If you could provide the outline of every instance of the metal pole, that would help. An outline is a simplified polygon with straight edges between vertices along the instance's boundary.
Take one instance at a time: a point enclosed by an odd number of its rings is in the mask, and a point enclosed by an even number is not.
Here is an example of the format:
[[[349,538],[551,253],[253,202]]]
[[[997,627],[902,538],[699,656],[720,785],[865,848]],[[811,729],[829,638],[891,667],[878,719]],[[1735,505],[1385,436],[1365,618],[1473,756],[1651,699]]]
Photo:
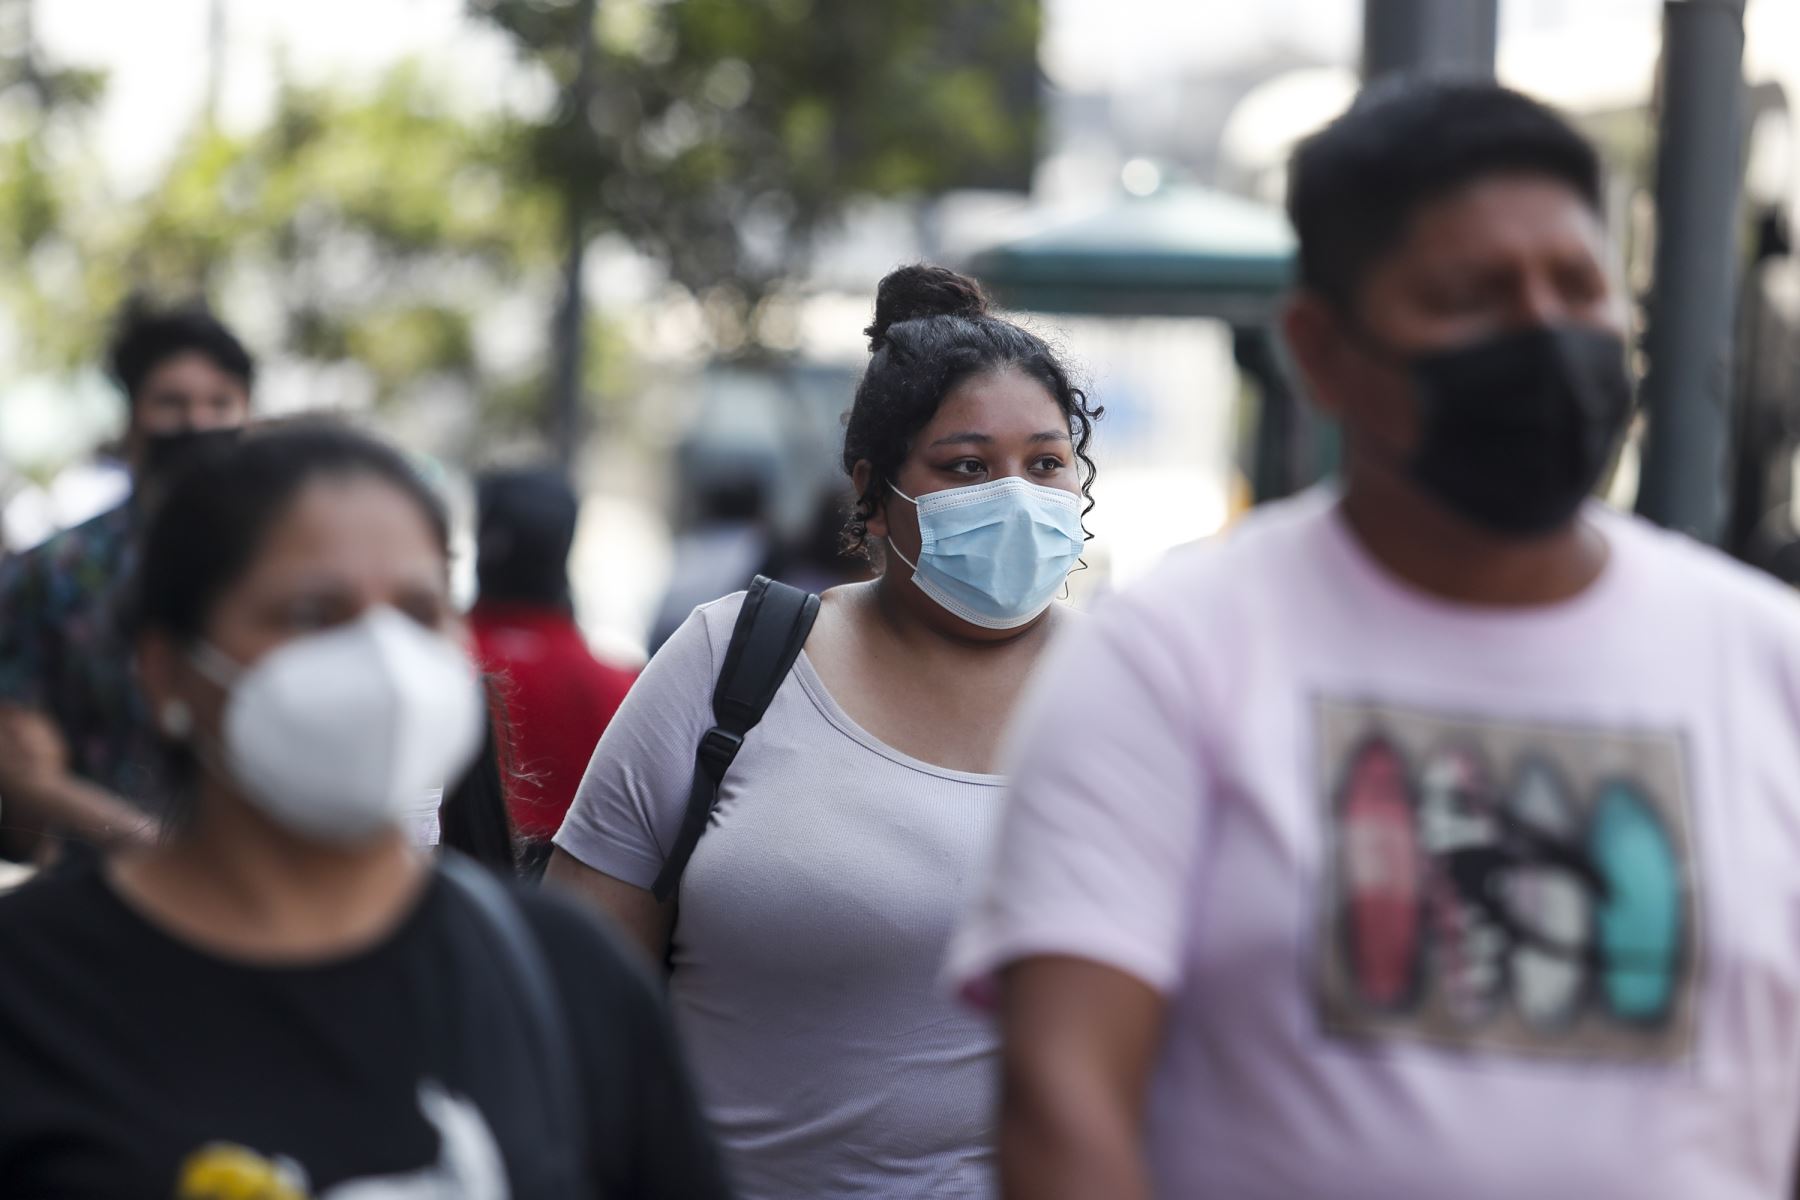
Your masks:
[[[566,474],[572,468],[580,444],[586,307],[583,285],[587,225],[585,197],[572,179],[564,189],[564,257],[562,289],[554,324],[554,362],[546,425],[553,455]],[[571,84],[568,100],[570,121],[577,130],[587,129],[594,65],[594,23],[598,0],[581,0],[577,7],[576,20],[581,39],[576,76]]]
[[[1362,74],[1365,83],[1397,71],[1435,68],[1489,76],[1493,75],[1497,40],[1498,0],[1365,0]]]
[[[1637,508],[1645,517],[1712,543],[1719,539],[1724,515],[1724,461],[1728,435],[1743,118],[1744,0],[1670,0],[1665,4],[1659,142],[1656,178],[1657,237],[1646,343],[1649,365],[1641,394],[1648,423]]]

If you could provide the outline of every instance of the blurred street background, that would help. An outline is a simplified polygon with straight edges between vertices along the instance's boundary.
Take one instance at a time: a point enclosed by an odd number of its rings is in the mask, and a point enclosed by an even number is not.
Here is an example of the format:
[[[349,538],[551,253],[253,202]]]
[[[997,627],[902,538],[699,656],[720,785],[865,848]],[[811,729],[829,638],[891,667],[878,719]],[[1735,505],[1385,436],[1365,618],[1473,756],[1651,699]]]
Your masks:
[[[896,264],[923,259],[969,268],[1070,350],[1102,404],[1096,543],[1081,589],[1116,587],[1174,545],[1210,534],[1255,495],[1298,485],[1329,461],[1328,433],[1265,419],[1281,365],[1265,327],[1284,281],[1289,239],[1279,207],[1288,148],[1348,104],[1358,83],[1365,15],[1362,0],[888,0],[155,0],[0,0],[0,547],[18,551],[117,502],[128,478],[107,452],[125,408],[98,365],[113,314],[134,292],[171,300],[203,295],[262,360],[261,415],[321,409],[361,414],[428,463],[467,515],[471,471],[547,459],[567,465],[584,498],[574,577],[583,629],[611,657],[642,658],[685,537],[728,523],[794,556],[826,557],[841,477],[836,458],[877,278]],[[1800,3],[1751,0],[1746,14],[1745,339],[1743,421],[1773,411],[1767,430],[1740,432],[1735,537],[1775,563],[1791,544],[1792,456],[1787,437],[1800,302],[1785,239],[1800,202],[1790,97],[1800,96]],[[1564,109],[1600,140],[1612,171],[1620,274],[1641,294],[1650,270],[1661,0],[1503,0],[1496,60],[1500,79]],[[1629,451],[1610,488],[1629,504],[1637,476]]]

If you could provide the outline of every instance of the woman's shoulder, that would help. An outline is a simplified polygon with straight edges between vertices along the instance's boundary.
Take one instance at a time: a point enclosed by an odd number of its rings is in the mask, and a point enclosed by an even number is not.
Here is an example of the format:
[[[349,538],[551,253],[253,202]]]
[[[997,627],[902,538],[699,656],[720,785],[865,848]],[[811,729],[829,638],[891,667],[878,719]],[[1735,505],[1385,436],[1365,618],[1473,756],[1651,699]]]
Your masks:
[[[80,862],[48,870],[0,896],[0,1009],[10,1009],[8,994],[34,991],[50,979],[77,980],[89,990],[104,990],[138,971],[151,940],[142,936],[143,928],[129,918],[102,879],[99,863]]]
[[[71,926],[92,927],[105,911],[108,892],[100,876],[100,863],[83,859],[38,872],[17,886],[0,893],[0,946],[13,945],[17,939],[57,938]]]
[[[745,602],[747,591],[738,591],[695,607],[653,657],[704,657],[715,663],[722,658]]]
[[[716,675],[718,665],[723,661],[748,597],[747,590],[741,590],[697,606],[658,653],[659,658],[667,652],[679,657],[700,657],[702,648]],[[826,592],[821,598],[821,621],[829,624],[834,608],[843,605],[846,588],[839,587]]]

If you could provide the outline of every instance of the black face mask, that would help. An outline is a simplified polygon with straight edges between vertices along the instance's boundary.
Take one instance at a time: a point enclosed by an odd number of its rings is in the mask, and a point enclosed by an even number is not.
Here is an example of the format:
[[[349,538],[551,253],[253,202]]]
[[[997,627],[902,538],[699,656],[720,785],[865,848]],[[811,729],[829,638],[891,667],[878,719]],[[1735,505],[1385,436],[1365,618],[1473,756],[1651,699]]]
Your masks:
[[[1406,469],[1413,480],[1453,512],[1494,532],[1523,538],[1546,533],[1568,522],[1597,483],[1630,416],[1631,398],[1622,338],[1613,333],[1586,327],[1544,325],[1409,359],[1421,417],[1421,440]]]
[[[189,464],[225,450],[237,444],[243,432],[239,426],[200,430],[187,429],[149,435],[144,438],[141,457],[136,472],[135,487],[140,495],[155,498]]]

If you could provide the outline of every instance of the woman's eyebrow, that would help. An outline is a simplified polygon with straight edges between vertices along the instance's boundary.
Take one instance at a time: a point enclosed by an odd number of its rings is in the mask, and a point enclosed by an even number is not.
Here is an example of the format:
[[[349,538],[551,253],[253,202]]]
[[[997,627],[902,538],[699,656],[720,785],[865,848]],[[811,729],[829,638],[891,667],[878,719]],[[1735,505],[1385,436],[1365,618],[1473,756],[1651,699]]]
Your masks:
[[[972,431],[948,435],[935,440],[929,446],[936,447],[955,444],[993,444],[995,440],[991,435]],[[1055,442],[1066,442],[1071,440],[1067,431],[1057,430],[1050,430],[1033,434],[1029,439],[1032,443]]]

